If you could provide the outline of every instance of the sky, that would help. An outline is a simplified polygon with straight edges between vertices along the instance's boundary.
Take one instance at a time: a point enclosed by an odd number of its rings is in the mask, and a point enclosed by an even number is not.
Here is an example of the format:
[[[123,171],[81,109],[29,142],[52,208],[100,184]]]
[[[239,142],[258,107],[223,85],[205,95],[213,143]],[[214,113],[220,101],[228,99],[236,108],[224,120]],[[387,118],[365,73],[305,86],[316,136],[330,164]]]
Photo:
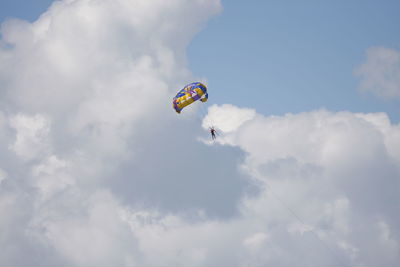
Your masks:
[[[240,267],[273,266],[358,266],[398,266],[400,262],[400,112],[400,46],[398,1],[337,1],[333,3],[314,1],[296,3],[284,1],[154,0],[109,0],[13,1],[5,0],[0,3],[0,255],[0,266],[128,266],[236,266]],[[190,81],[201,81],[208,85],[209,101],[204,104],[196,102],[177,115],[171,106],[171,98]],[[213,142],[207,131],[213,125],[219,134]]]
[[[289,112],[300,112],[324,108],[335,111],[374,112],[384,111],[397,123],[400,118],[399,100],[376,98],[372,93],[358,90],[360,77],[354,74],[355,69],[366,61],[366,50],[372,47],[383,47],[400,51],[400,20],[397,15],[400,5],[398,1],[311,1],[291,2],[285,1],[249,1],[246,5],[240,1],[223,1],[224,12],[210,21],[207,28],[196,36],[188,49],[191,69],[197,74],[206,76],[216,93],[219,101],[233,103],[240,106],[252,106],[264,114],[277,114],[282,115]]]

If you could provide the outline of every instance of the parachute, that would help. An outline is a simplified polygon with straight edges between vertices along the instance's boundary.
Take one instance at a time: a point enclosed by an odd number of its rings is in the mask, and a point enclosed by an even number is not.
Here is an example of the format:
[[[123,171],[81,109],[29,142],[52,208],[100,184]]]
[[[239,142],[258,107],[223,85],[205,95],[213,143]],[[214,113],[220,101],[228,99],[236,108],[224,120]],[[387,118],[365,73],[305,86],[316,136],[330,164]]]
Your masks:
[[[174,108],[177,113],[180,113],[183,108],[189,105],[198,100],[203,101],[201,102],[206,102],[208,99],[207,87],[203,84],[199,82],[195,82],[185,86],[182,90],[180,90],[174,98],[172,103]]]

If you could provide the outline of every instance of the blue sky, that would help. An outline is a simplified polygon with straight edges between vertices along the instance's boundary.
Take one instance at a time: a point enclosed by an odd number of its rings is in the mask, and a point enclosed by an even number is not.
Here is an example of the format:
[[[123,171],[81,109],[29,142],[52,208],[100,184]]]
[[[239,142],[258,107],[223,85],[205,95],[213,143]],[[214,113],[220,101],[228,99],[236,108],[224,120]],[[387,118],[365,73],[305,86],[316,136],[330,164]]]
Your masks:
[[[357,91],[358,81],[353,75],[353,69],[365,60],[365,50],[372,46],[383,46],[399,50],[400,46],[400,17],[398,13],[400,1],[289,1],[245,1],[223,1],[224,10],[222,14],[211,20],[206,29],[196,36],[189,48],[189,60],[193,72],[208,78],[210,87],[217,92],[216,101],[233,103],[240,106],[256,107],[257,111],[267,114],[283,114],[289,112],[298,112],[324,108],[335,111],[347,110],[354,112],[372,112],[385,111],[397,122],[400,118],[400,110],[398,101],[383,101],[367,94],[362,94]]]
[[[361,1],[290,1],[240,1],[222,1],[223,12],[209,21],[205,29],[195,36],[188,49],[188,57],[190,68],[196,76],[208,79],[211,94],[210,103],[230,103],[244,107],[251,107],[264,114],[279,115],[291,112],[295,113],[323,108],[334,111],[369,112],[386,112],[394,123],[400,119],[399,101],[379,99],[370,94],[357,91],[359,80],[353,74],[353,70],[365,60],[365,52],[368,47],[381,46],[400,50],[400,17],[397,13],[400,9],[400,2],[395,0],[375,1],[371,0]],[[1,1],[0,20],[12,17],[33,21],[51,4],[51,0],[24,1],[19,0],[5,0]]]
[[[54,0],[37,0],[33,1],[15,0],[2,0],[0,4],[1,8],[0,9],[0,20],[3,21],[7,18],[18,18],[30,21],[31,22],[37,19],[39,15],[43,13]]]

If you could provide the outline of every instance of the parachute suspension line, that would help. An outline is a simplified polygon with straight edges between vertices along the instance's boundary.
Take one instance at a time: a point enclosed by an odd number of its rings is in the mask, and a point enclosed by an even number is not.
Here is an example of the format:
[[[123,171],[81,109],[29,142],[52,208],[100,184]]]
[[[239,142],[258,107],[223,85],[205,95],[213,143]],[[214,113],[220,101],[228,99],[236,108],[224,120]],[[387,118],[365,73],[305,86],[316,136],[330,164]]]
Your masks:
[[[199,108],[202,118],[204,119],[207,115],[206,107],[207,103],[200,103],[200,108]]]
[[[200,119],[201,123],[203,123],[203,121],[207,114],[206,115],[205,107],[203,107],[207,104],[205,103],[199,103],[198,112],[197,110],[197,115]]]
[[[204,116],[202,112],[201,111],[201,107],[199,107],[198,111],[196,113],[196,118],[198,121],[200,125],[201,126],[203,122]]]
[[[200,126],[202,126],[203,121],[206,115],[206,113],[204,109],[204,106],[203,105],[207,104],[205,103],[199,103],[200,106],[197,109],[197,111],[195,111],[195,116],[197,121],[199,122]]]
[[[204,102],[206,103],[201,103],[201,105],[199,109],[200,109],[201,117],[202,115],[202,120],[204,120],[204,119],[208,114],[208,106],[209,106],[208,102]],[[211,117],[208,117],[208,123],[207,127],[210,128],[214,126],[214,123]]]
[[[268,188],[271,193],[271,194],[282,206],[286,208],[288,212],[302,224],[302,226],[307,227],[307,225],[304,221],[304,220],[300,218],[300,216],[295,213],[293,209],[292,209],[285,203],[281,197],[280,197],[273,191],[271,186],[266,182],[265,183],[266,187]],[[341,265],[341,266],[345,266],[347,265],[337,254],[334,249],[321,239],[315,231],[311,228],[310,231],[314,236],[333,256]]]

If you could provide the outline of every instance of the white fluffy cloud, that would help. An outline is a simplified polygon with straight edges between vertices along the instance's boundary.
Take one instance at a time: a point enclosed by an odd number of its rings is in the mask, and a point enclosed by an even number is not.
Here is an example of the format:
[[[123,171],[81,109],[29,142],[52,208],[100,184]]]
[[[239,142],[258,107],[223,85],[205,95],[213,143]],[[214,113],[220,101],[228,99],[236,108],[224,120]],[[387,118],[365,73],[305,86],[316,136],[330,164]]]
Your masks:
[[[16,154],[22,157],[30,159],[33,158],[40,157],[39,153],[40,154],[45,153],[47,146],[46,141],[48,137],[50,126],[48,121],[43,117],[38,115],[30,117],[19,114],[10,119],[10,126],[15,129],[16,133],[15,141],[10,147]]]
[[[114,0],[65,0],[56,2],[33,24],[13,19],[2,23],[0,49],[0,246],[0,266],[261,266],[396,266],[399,261],[398,203],[400,162],[400,126],[391,124],[385,114],[334,113],[323,111],[266,117],[251,109],[239,108],[232,105],[212,106],[202,124],[205,129],[213,123],[220,133],[216,143],[201,142],[204,133],[191,110],[177,117],[170,105],[171,96],[186,82],[194,79],[186,66],[185,49],[194,34],[200,30],[209,17],[221,11],[220,1],[214,0],[174,1]]]
[[[294,258],[303,250],[290,246],[303,244],[313,251],[317,250],[319,244],[331,258],[319,258],[309,251],[304,251],[308,258],[296,264],[303,266],[342,266],[346,263],[350,266],[373,266],[381,264],[388,266],[395,266],[399,260],[400,233],[398,229],[400,218],[398,214],[400,186],[400,156],[399,125],[392,125],[385,114],[356,114],[348,112],[332,113],[324,110],[297,114],[289,114],[281,117],[253,115],[247,121],[242,118],[250,113],[248,109],[243,109],[243,116],[232,116],[228,132],[220,129],[221,135],[218,142],[239,147],[246,152],[246,158],[242,166],[264,189],[258,197],[246,199],[242,202],[244,214],[265,226],[265,232],[257,233],[247,239],[246,244],[256,244],[257,249],[264,239],[275,243],[262,246],[264,253],[273,253],[270,259],[266,258],[264,263],[279,262],[277,266],[289,266],[294,264],[293,258],[280,261],[279,249],[292,252]],[[206,119],[215,120],[222,114],[229,113],[232,106],[212,106]],[[285,232],[285,237],[275,228]],[[241,110],[237,108],[233,115]],[[319,235],[320,243],[315,235]]]
[[[395,99],[400,97],[400,52],[396,50],[383,47],[372,47],[367,50],[367,57],[366,62],[361,65],[355,70],[355,74],[361,78],[360,90],[362,91],[369,92],[386,99]]]

